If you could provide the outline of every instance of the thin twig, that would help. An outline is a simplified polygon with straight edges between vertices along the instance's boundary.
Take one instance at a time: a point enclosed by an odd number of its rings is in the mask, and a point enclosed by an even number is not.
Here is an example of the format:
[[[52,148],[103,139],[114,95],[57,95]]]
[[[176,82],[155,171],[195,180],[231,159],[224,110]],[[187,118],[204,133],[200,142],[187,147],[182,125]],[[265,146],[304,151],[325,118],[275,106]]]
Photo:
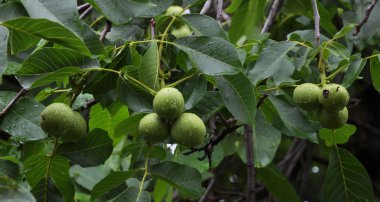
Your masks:
[[[223,4],[223,0],[216,0],[216,20],[221,26],[222,20]]]
[[[280,6],[282,2],[282,0],[274,0],[267,18],[261,31],[261,35],[262,34],[266,32],[269,32],[272,27],[276,16],[278,12]]]
[[[247,170],[247,196],[246,201],[255,202],[255,186],[256,182],[255,177],[255,169],[254,165],[253,148],[253,144],[252,131],[253,133],[252,127],[248,125],[244,125],[244,133],[246,145],[246,150]]]
[[[111,31],[112,23],[108,20],[107,19],[106,24],[100,36],[99,40],[102,41],[104,40],[107,34],[107,33]]]
[[[213,186],[215,182],[215,178],[212,178],[208,185],[208,186],[204,194],[199,201],[200,202],[208,201],[207,200],[208,198],[207,197],[211,190],[211,189]]]
[[[311,0],[313,9],[314,16],[315,30],[315,35],[316,45],[318,46],[320,43],[320,36],[321,38],[320,31],[320,17],[317,5],[317,0]]]
[[[355,29],[353,33],[352,34],[353,36],[357,36],[359,33],[362,27],[368,20],[371,13],[377,2],[377,0],[372,0],[370,4],[365,11],[365,14],[363,18],[355,27]]]
[[[0,113],[0,119],[6,114],[19,99],[27,93],[27,90],[23,88],[23,89],[20,90],[17,94],[8,104]]]
[[[90,14],[93,9],[93,7],[91,6],[89,7],[81,14],[79,18],[82,19],[83,19],[89,14]]]
[[[80,13],[81,10],[86,9],[92,4],[89,3],[85,3],[85,4],[77,6],[77,9]]]
[[[200,12],[200,14],[206,14],[208,11],[211,5],[212,1],[213,0],[207,0],[202,8]]]
[[[155,25],[156,23],[154,18],[151,18],[150,23],[151,38],[152,40],[155,39]]]

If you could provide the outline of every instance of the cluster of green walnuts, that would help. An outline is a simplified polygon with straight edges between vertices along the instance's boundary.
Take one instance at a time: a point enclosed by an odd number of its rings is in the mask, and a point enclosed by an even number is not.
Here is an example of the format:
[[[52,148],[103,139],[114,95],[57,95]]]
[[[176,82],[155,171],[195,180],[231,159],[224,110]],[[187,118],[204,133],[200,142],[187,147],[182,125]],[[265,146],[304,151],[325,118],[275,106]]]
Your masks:
[[[72,110],[68,105],[61,103],[54,103],[49,105],[41,112],[40,119],[40,123],[41,127],[49,136],[57,138],[65,142],[76,142],[80,139],[85,135],[87,130],[87,126],[86,122],[83,117],[80,113]]]
[[[173,35],[177,38],[185,37],[191,35],[192,32],[189,26],[188,25],[181,22],[175,22],[173,25],[173,27],[170,32]],[[184,8],[183,8],[179,6],[171,6],[166,10],[165,15],[170,16],[179,16],[184,14]]]
[[[184,112],[184,99],[180,91],[179,92],[176,88],[168,87],[160,90],[153,99],[153,109],[155,113],[148,114],[142,118],[139,124],[138,132],[144,139],[147,143],[160,143],[170,138],[176,143],[189,147],[197,146],[203,142],[206,134],[206,128],[202,120],[196,114]]]
[[[341,127],[347,122],[348,118],[348,111],[346,106],[349,100],[349,95],[345,87],[338,84],[333,83],[325,85],[321,89],[318,85],[310,83],[305,83],[296,87],[293,94],[293,101],[300,107],[305,110],[309,111],[313,111],[317,110],[317,114],[318,120],[323,127],[330,129],[336,129]]]

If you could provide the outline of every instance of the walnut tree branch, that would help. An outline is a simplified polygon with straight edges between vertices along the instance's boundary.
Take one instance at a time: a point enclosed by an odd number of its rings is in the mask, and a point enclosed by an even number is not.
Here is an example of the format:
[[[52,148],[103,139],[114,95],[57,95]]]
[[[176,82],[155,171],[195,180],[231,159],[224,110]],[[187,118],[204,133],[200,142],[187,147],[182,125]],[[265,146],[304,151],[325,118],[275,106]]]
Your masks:
[[[352,34],[353,36],[357,36],[359,33],[362,27],[368,20],[371,13],[377,2],[377,0],[372,0],[370,4],[365,11],[365,14],[361,21],[355,26],[355,29],[353,33]]]
[[[27,90],[23,88],[16,94],[16,95],[8,104],[0,113],[0,119],[6,114],[19,99],[27,93]]]
[[[202,8],[200,12],[200,14],[206,14],[210,8],[212,1],[213,0],[207,0]]]
[[[244,133],[246,145],[246,150],[247,170],[247,196],[246,201],[255,202],[255,196],[256,176],[254,164],[253,148],[253,144],[252,131],[253,133],[252,127],[248,125],[244,125]]]
[[[311,0],[313,9],[314,16],[315,30],[315,36],[316,44],[319,45],[320,43],[320,36],[321,38],[320,31],[320,17],[317,4],[317,0]]]
[[[266,32],[269,32],[272,27],[276,16],[278,12],[280,6],[282,2],[282,0],[274,0],[269,13],[267,18],[261,31],[261,35],[262,34]]]
[[[78,18],[83,19],[89,14],[92,12],[93,8],[94,7],[90,6],[80,15],[80,17]]]
[[[92,5],[89,3],[85,3],[85,4],[77,6],[77,9],[80,13],[81,10],[86,9]]]
[[[223,0],[216,0],[216,20],[220,25],[222,22],[223,6]]]
[[[107,34],[107,33],[111,31],[112,24],[111,21],[107,20],[106,23],[106,24],[100,36],[99,40],[102,41],[104,40]]]

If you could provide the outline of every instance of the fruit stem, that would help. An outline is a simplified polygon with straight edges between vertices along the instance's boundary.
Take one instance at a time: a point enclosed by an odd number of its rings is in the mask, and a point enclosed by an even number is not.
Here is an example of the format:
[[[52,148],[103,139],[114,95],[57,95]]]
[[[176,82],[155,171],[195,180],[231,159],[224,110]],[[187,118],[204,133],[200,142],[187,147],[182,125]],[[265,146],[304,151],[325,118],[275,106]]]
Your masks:
[[[148,174],[148,163],[149,153],[148,153],[145,159],[144,168],[144,174],[142,179],[141,182],[138,195],[137,194],[137,198],[139,198],[143,190],[143,186],[146,178]]]
[[[103,15],[101,16],[95,20],[95,21],[90,24],[91,29],[92,28],[100,21],[106,17]]]
[[[157,92],[144,84],[132,77],[128,75],[123,76],[125,77],[125,79],[133,81],[135,83],[145,90],[149,93],[154,96],[158,93]]]
[[[188,76],[187,76],[179,80],[175,81],[175,82],[168,85],[166,86],[169,87],[174,87],[178,85],[191,78],[195,75],[193,74]]]
[[[328,80],[326,76],[325,67],[323,63],[323,50],[324,49],[320,50],[318,60],[318,64],[319,74],[322,85],[322,87],[326,85]]]

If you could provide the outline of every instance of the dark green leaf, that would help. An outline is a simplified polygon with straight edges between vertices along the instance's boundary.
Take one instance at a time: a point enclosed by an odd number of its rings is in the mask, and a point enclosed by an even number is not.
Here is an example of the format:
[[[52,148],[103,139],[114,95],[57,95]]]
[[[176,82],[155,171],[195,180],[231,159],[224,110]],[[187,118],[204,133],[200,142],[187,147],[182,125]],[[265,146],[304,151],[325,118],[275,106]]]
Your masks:
[[[335,40],[340,38],[344,36],[350,32],[355,28],[355,24],[346,24],[336,33],[335,33],[332,40]]]
[[[7,66],[7,47],[9,34],[8,30],[4,27],[0,27],[0,85],[1,83],[1,77],[3,73]]]
[[[120,194],[113,200],[111,201],[116,202],[151,202],[149,192],[141,190],[135,187],[130,187]]]
[[[205,92],[207,89],[207,83],[206,79],[202,76],[201,75],[199,76],[194,77],[187,82],[186,83],[184,88],[182,92],[183,96],[185,100],[185,109],[187,110],[191,109],[198,104],[198,103],[202,98],[204,96]]]
[[[211,116],[218,111],[223,108],[223,104],[220,93],[219,91],[206,91],[203,97],[195,107],[193,107],[192,111],[196,113],[197,115],[201,116],[201,118],[206,120]]]
[[[255,90],[248,78],[242,73],[237,73],[239,74],[231,75],[217,76],[216,79],[217,85],[220,91],[223,102],[226,106],[229,111],[233,114],[236,119],[246,124],[253,125],[253,121],[256,113],[256,107],[257,101],[256,97]]]
[[[353,125],[345,124],[344,126],[338,129],[334,130],[323,128],[319,131],[319,137],[325,140],[326,144],[326,145],[330,147],[335,145],[336,144],[343,144],[347,143],[347,142],[351,136],[352,135],[356,132],[356,127]]]
[[[324,42],[328,44],[325,50],[332,54],[334,56],[340,57],[347,60],[350,58],[350,53],[348,49],[346,47],[339,43],[334,41],[327,41],[329,42]]]
[[[128,118],[122,121],[118,124],[117,125],[115,129],[115,134],[116,136],[123,135],[132,134],[136,134],[138,129],[138,127],[140,120],[147,114],[140,113],[138,114],[134,114]]]
[[[372,84],[377,91],[380,92],[380,55],[376,55],[376,56],[371,58],[370,61],[370,70],[371,74]],[[374,52],[374,54],[376,53],[378,52]]]
[[[69,161],[62,156],[57,155],[51,157],[47,155],[37,155],[29,157],[25,162],[24,165],[24,170],[26,178],[28,182],[34,189],[39,189],[34,192],[43,192],[45,197],[50,192],[48,184],[51,182],[45,177],[51,177],[52,181],[61,193],[66,201],[72,201],[74,197],[74,187],[69,175]]]
[[[358,78],[364,67],[367,61],[366,59],[361,58],[360,54],[354,54],[356,55],[352,55],[350,59],[350,64],[344,76],[342,85],[346,87],[347,88],[353,84]]]
[[[136,175],[139,170],[131,170],[129,171],[120,171],[114,172],[110,174],[97,183],[92,190],[91,195],[91,201],[95,200],[95,199],[105,195],[107,193],[113,189],[124,183],[128,179]]]
[[[37,201],[64,201],[63,195],[62,194],[58,189],[56,185],[51,178],[46,178],[42,179],[36,184],[31,191],[35,197]]]
[[[271,165],[265,168],[257,169],[257,176],[258,180],[262,182],[268,190],[278,201],[283,202],[299,202],[301,201],[295,189],[292,185],[286,178],[275,166]]]
[[[163,180],[179,189],[182,193],[188,196],[193,197],[199,197],[203,194],[204,190],[201,185],[202,179],[200,173],[196,169],[173,162],[168,161],[162,163],[156,164],[151,167],[150,174],[154,176]]]
[[[106,165],[102,165],[93,167],[82,168],[82,167],[78,165],[75,165],[70,168],[70,174],[74,181],[80,185],[88,190],[92,190],[96,183],[97,183],[102,179],[107,176],[110,172],[110,168]]]
[[[75,143],[64,143],[59,146],[57,150],[57,153],[67,157],[67,158],[83,167],[87,167],[96,166],[104,163],[108,159],[111,154],[113,149],[112,140],[108,136],[106,132],[100,129],[94,129],[92,131],[79,141]]]
[[[14,1],[7,1],[9,2],[0,5],[0,22],[6,21],[12,19],[23,16],[28,16],[28,14],[22,4],[18,2]]]
[[[318,142],[316,131],[317,131],[316,127],[314,127],[308,122],[306,118],[296,107],[292,106],[287,102],[279,98],[272,95],[270,95],[269,98],[272,103],[275,107],[281,119],[285,126],[290,132],[293,135],[297,137],[304,138],[316,143]]]
[[[159,54],[157,44],[156,42],[152,42],[151,45],[146,52],[141,60],[141,61],[139,69],[139,80],[151,88],[155,90],[159,90],[159,79],[160,58]]]
[[[50,21],[46,19],[32,19],[23,17],[14,19],[0,23],[1,25],[5,26],[12,31],[18,32],[23,34],[19,36],[19,40],[24,40],[24,36],[40,37],[49,41],[51,41],[81,53],[85,55],[90,55],[90,52],[82,40],[69,30],[60,24],[55,22]]]
[[[123,103],[127,105],[129,109],[133,110],[135,112],[149,112],[153,111],[153,107],[152,105],[153,101],[153,97],[149,94],[142,90],[134,87],[124,79],[119,79],[118,82],[118,96],[121,100]]]
[[[274,44],[264,49],[263,53],[260,56],[253,69],[249,73],[249,79],[256,85],[263,80],[277,73],[281,70],[288,70],[291,72],[293,72],[295,68],[293,63],[290,60],[287,54],[291,49],[295,47],[296,43],[291,41],[285,41],[281,42],[275,43]]]
[[[122,40],[122,42],[130,41],[135,40],[142,39],[143,37],[144,32],[141,28],[136,25],[130,25],[126,24],[128,25],[122,25],[114,26],[113,25],[111,30],[106,36],[107,39],[112,41],[115,42],[119,40]]]
[[[36,201],[32,194],[24,187],[20,185],[19,185],[12,179],[0,172],[0,192],[1,200],[6,202],[21,201],[36,202]]]
[[[187,53],[192,63],[205,74],[210,75],[233,74],[238,72],[238,70],[242,65],[240,62],[239,56],[235,48],[231,44],[224,40],[219,38],[207,36],[192,36],[180,38],[174,41],[173,45]]]
[[[43,139],[47,137],[47,136],[41,128],[40,125],[40,113],[45,107],[39,103],[28,97],[23,97],[16,102],[16,103],[0,121],[0,128],[4,131],[11,135],[15,140],[20,141],[30,141]],[[4,109],[8,104],[17,94],[13,92],[2,91],[0,94],[0,110]]]
[[[218,37],[224,39],[228,41],[229,40],[225,32],[217,22],[216,20],[208,16],[199,14],[190,14],[188,15],[184,15],[180,17],[192,28],[193,32],[194,31],[195,35],[202,35]]]
[[[11,161],[7,159],[5,158],[7,157],[0,157],[0,173],[3,174],[4,174],[11,178],[16,179],[17,179],[20,173],[20,171],[17,163]]]
[[[375,201],[374,194],[372,186],[371,181],[365,169],[361,163],[348,151],[344,149],[336,147],[337,148],[330,153],[329,164],[326,175],[322,190],[322,201],[328,202],[345,201]]]
[[[47,74],[41,78],[37,80],[32,84],[31,88],[34,88],[45,85],[55,82],[62,82],[67,81],[70,76],[77,74],[81,72],[81,69],[78,67],[65,67]]]

